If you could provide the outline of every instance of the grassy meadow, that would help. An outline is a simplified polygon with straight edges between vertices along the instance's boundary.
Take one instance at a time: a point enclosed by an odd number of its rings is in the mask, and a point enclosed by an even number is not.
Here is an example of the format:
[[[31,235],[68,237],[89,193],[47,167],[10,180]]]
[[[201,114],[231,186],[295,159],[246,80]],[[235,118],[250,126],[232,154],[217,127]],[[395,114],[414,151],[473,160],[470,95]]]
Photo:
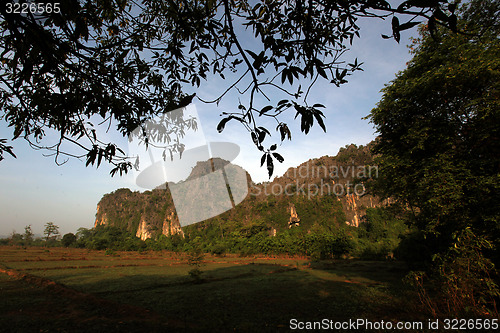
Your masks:
[[[290,320],[294,318],[300,321],[320,321],[326,318],[335,321],[363,318],[375,321],[399,321],[422,320],[408,301],[410,297],[401,282],[406,270],[404,264],[398,262],[354,261],[344,260],[312,261],[303,257],[272,257],[262,256],[240,257],[232,254],[222,257],[205,255],[201,263],[201,277],[195,278],[188,273],[194,268],[189,263],[187,254],[170,252],[111,252],[63,248],[26,248],[5,246],[0,248],[0,329],[10,332],[131,332],[135,331],[154,332],[212,331],[221,332],[290,331]]]

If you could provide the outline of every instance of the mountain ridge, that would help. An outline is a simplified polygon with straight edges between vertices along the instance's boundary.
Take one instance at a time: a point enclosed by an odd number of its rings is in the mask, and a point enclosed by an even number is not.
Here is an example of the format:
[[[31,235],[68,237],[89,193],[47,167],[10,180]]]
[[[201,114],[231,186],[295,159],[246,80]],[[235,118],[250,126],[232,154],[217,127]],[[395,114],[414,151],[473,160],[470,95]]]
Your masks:
[[[378,169],[374,163],[371,151],[373,142],[365,146],[345,145],[336,156],[324,156],[306,161],[298,166],[290,168],[282,175],[268,182],[254,183],[248,173],[242,168],[219,158],[197,163],[186,180],[175,183],[167,183],[151,191],[133,192],[128,189],[119,189],[103,196],[97,206],[96,220],[94,226],[109,225],[126,229],[142,239],[154,238],[160,235],[170,236],[178,234],[184,236],[184,228],[203,228],[214,223],[230,230],[243,226],[258,223],[269,229],[271,234],[290,227],[292,207],[301,222],[295,225],[310,229],[317,225],[332,229],[341,224],[356,226],[362,223],[367,208],[383,206],[388,202],[367,193],[364,182],[377,176]],[[174,186],[198,179],[222,170],[232,170],[244,172],[249,193],[236,206],[232,197],[233,208],[199,223],[186,227],[181,227],[170,188]],[[186,205],[195,205],[203,200],[213,192],[229,189],[234,185],[229,186],[226,178],[226,182],[213,186],[202,185],[203,189],[186,187]]]

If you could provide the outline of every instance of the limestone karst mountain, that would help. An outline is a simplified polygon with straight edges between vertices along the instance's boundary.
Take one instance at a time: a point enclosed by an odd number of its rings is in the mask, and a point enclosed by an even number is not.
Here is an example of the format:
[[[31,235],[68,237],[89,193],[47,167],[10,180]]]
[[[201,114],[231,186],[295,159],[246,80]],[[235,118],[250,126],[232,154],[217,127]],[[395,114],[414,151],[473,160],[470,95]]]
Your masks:
[[[219,170],[231,170],[241,172],[247,177],[239,178],[238,188],[248,188],[248,193],[231,193],[234,184],[228,185],[226,171],[222,173],[227,181],[209,185],[183,186],[184,204],[193,207],[202,202],[213,192],[227,191],[230,199],[228,210],[200,223],[196,223],[191,227],[202,228],[206,224],[217,223],[230,229],[243,227],[256,221],[269,228],[271,234],[295,226],[312,229],[317,224],[331,228],[345,223],[357,227],[363,220],[367,208],[387,204],[366,192],[365,180],[377,178],[378,169],[373,163],[373,157],[370,152],[371,144],[363,146],[350,145],[342,148],[336,156],[325,156],[307,161],[296,167],[288,169],[283,176],[277,177],[271,182],[257,184],[253,183],[249,175],[241,168],[221,159],[212,159],[205,162],[198,162],[184,182],[196,180]],[[151,191],[133,192],[128,189],[121,189],[105,195],[98,204],[95,225],[111,225],[125,228],[142,239],[154,238],[158,235],[184,235],[171,191],[178,183],[168,183]]]

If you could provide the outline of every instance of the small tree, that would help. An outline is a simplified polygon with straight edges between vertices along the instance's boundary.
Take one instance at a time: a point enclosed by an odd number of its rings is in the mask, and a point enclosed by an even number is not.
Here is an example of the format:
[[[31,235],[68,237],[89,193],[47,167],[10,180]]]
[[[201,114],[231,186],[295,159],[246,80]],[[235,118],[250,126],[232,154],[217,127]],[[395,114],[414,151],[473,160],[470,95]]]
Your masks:
[[[25,227],[25,231],[23,236],[25,243],[25,245],[30,245],[33,241],[34,237],[34,233],[32,232],[31,225],[29,225]]]
[[[59,231],[59,227],[52,222],[48,222],[45,226],[45,228],[44,233],[46,242],[48,242],[50,240],[56,240],[60,234]]]
[[[200,269],[203,264],[204,255],[200,247],[197,244],[189,251],[188,256],[188,264],[194,268],[187,273],[193,278],[196,283],[201,283],[202,281],[201,274],[202,276],[203,271]]]

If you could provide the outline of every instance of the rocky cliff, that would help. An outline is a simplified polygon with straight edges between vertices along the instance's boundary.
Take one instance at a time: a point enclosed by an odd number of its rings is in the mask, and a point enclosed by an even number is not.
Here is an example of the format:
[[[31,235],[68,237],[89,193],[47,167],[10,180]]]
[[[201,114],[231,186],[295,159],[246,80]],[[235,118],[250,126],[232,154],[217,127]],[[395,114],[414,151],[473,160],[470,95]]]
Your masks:
[[[358,147],[353,144],[341,149],[336,156],[326,156],[308,161],[294,168],[290,168],[283,176],[275,178],[272,182],[254,184],[246,172],[246,179],[240,180],[250,191],[239,204],[234,205],[235,193],[228,192],[234,207],[221,214],[193,226],[200,228],[208,224],[216,223],[231,229],[243,227],[256,221],[268,227],[271,235],[287,228],[298,226],[305,228],[311,228],[318,224],[330,228],[342,223],[357,226],[362,222],[367,209],[386,204],[375,197],[367,193],[366,184],[367,180],[376,178],[378,170],[373,164],[373,158],[370,149],[371,145]],[[162,234],[168,236],[177,234],[184,235],[170,189],[178,184],[168,183],[151,191],[133,192],[127,189],[120,189],[104,196],[98,204],[95,225],[112,225],[125,228],[144,240]],[[237,171],[242,169],[220,159],[213,159],[206,162],[199,162],[194,168],[186,181],[196,179],[225,168],[229,165]],[[208,188],[186,187],[184,203],[196,207],[198,202],[206,201],[206,195],[222,189],[214,189],[212,184]],[[227,184],[218,185],[230,188]]]

